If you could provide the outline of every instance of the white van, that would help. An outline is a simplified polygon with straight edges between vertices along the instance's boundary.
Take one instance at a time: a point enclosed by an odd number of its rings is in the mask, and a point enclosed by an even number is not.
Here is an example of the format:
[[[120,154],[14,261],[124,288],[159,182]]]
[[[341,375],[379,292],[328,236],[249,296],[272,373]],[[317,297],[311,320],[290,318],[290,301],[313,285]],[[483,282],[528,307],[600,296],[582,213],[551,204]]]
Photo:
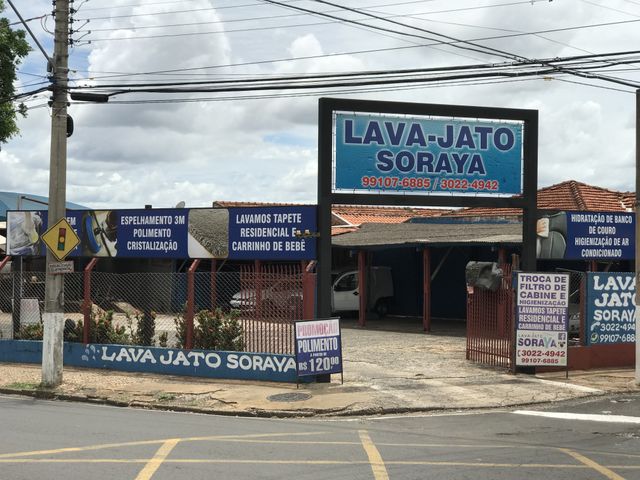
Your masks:
[[[379,316],[383,316],[388,313],[389,303],[394,295],[391,268],[389,267],[375,266],[368,269],[367,288],[368,309],[373,309]],[[332,274],[332,312],[347,311],[359,311],[359,294],[358,273],[357,269],[348,271]]]

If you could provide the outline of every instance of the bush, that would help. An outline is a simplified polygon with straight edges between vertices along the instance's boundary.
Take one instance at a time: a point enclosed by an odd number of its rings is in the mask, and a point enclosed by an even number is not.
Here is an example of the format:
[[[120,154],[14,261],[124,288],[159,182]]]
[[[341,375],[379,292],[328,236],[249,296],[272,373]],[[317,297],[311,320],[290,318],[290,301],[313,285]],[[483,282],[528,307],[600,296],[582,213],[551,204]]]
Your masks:
[[[132,343],[131,337],[127,332],[126,326],[113,326],[113,310],[105,311],[100,310],[96,311],[92,311],[90,318],[91,323],[89,335],[89,343],[108,344],[117,344],[126,345]],[[83,342],[83,334],[84,322],[81,320],[77,322],[75,330],[75,341],[79,342]]]
[[[43,322],[38,322],[40,323],[21,326],[18,337],[23,340],[42,340],[44,327]],[[64,341],[68,341],[77,342],[82,341],[82,331],[80,328],[80,335],[78,339],[78,331],[75,322],[70,319],[66,319],[64,325],[63,337]]]
[[[43,340],[43,325],[40,321],[39,323],[26,325],[20,327],[19,334],[19,338],[22,340]]]
[[[193,341],[193,348],[197,349],[231,351],[242,351],[244,348],[244,343],[242,327],[238,319],[238,311],[232,311],[225,314],[221,308],[214,311],[202,310],[197,313],[194,318]],[[187,323],[183,312],[174,319],[178,341],[175,348],[185,348],[186,340]]]
[[[155,344],[153,339],[155,332],[155,323],[157,315],[156,313],[152,311],[147,314],[138,311],[132,316],[127,313],[125,314],[131,337],[131,344],[143,346],[154,346]]]

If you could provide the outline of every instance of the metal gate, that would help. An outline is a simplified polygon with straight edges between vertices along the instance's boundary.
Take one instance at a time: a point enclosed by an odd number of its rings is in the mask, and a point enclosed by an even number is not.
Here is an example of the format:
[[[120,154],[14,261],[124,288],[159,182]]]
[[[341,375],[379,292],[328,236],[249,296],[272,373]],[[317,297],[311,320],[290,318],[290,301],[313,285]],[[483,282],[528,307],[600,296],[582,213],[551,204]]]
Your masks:
[[[514,292],[512,286],[511,271],[511,264],[500,264],[503,274],[500,287],[495,291],[476,288],[467,292],[467,334],[466,359],[487,365],[508,368],[512,368],[514,314],[513,309]]]

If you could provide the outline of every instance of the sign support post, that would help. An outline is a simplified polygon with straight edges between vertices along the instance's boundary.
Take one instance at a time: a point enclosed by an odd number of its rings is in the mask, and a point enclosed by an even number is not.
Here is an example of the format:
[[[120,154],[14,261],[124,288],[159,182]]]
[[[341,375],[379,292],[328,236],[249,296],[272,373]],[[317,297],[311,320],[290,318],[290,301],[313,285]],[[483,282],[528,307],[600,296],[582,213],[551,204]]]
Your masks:
[[[636,199],[635,203],[636,207],[636,253],[635,257],[636,273],[636,384],[640,386],[640,341],[637,340],[640,333],[640,313],[638,307],[638,298],[640,298],[640,266],[639,262],[640,256],[640,222],[638,219],[638,213],[640,205],[640,88],[636,92]]]
[[[67,132],[67,103],[69,4],[69,0],[58,0],[55,7],[55,32],[53,66],[53,91],[49,185],[49,219],[51,223],[65,217],[66,189]],[[57,261],[51,252],[47,250],[47,271],[45,285],[45,303],[42,364],[42,385],[48,387],[54,387],[62,383],[63,359],[63,335],[64,313],[63,276],[50,274],[49,265]]]

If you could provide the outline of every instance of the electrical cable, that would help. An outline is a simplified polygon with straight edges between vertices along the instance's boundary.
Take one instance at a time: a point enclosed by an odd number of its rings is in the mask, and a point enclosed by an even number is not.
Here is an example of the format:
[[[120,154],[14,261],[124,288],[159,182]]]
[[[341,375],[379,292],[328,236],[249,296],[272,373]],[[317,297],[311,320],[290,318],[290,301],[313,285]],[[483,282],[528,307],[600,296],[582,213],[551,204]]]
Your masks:
[[[117,83],[113,84],[96,84],[80,87],[87,89],[102,89],[126,87],[164,87],[194,85],[208,85],[230,83],[260,83],[304,80],[306,81],[339,77],[343,78],[382,75],[401,75],[434,73],[454,71],[499,68],[509,68],[538,65],[546,65],[553,63],[564,68],[568,66],[586,66],[591,63],[611,62],[614,57],[624,57],[618,61],[634,63],[637,61],[624,59],[627,56],[640,54],[640,50],[613,52],[602,54],[596,54],[529,60],[525,63],[521,62],[510,62],[461,65],[446,67],[432,67],[409,69],[381,70],[335,73],[312,74],[289,76],[280,76],[257,79],[244,79],[209,81],[176,82],[126,84]]]
[[[458,41],[471,46],[472,51],[478,51],[474,47],[484,48],[505,58],[510,58],[523,61],[528,61],[528,58],[502,50],[489,47],[485,47],[472,41],[463,40],[447,35],[395,21],[383,18],[361,10],[355,9],[349,7],[341,6],[326,0],[311,0],[313,2],[336,7],[340,7],[346,11],[359,13],[363,13],[373,18],[401,26],[414,29],[418,31],[424,32],[451,40]],[[554,62],[549,62],[547,65],[560,71],[565,71],[579,77],[588,78],[594,78],[635,88],[637,84],[616,78],[603,75],[585,74],[579,71],[573,70],[569,70],[563,67],[561,68],[554,64]],[[279,3],[275,0],[262,0],[268,3]],[[458,48],[470,48],[460,45],[452,45]],[[297,9],[301,7],[290,6],[286,8]]]

